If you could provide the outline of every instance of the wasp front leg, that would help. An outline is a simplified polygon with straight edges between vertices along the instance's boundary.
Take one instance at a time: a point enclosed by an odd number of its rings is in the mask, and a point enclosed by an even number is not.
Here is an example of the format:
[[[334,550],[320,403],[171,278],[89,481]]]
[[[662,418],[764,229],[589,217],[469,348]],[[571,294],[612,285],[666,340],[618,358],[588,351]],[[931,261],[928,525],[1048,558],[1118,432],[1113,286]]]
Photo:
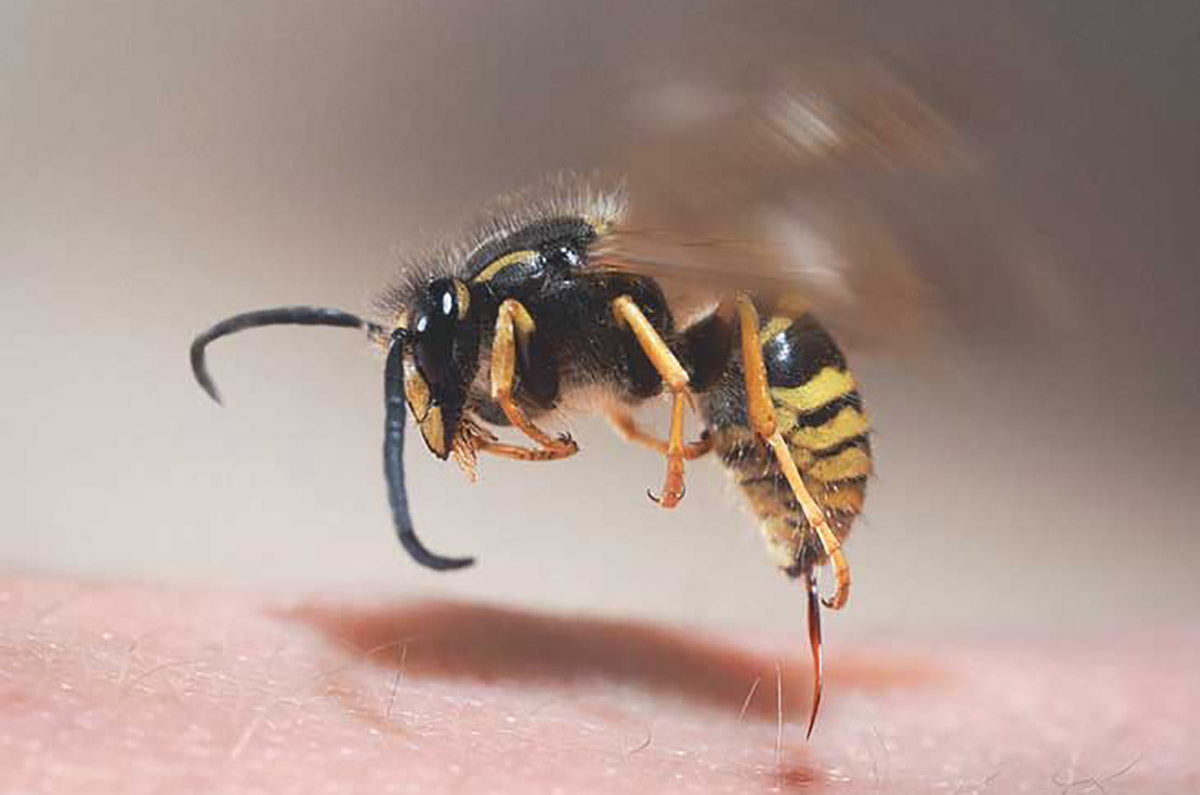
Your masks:
[[[613,311],[619,323],[631,331],[644,353],[672,394],[672,409],[670,430],[666,445],[667,471],[661,497],[650,494],[650,498],[665,508],[672,508],[679,504],[685,493],[684,474],[685,446],[683,440],[683,409],[688,396],[689,375],[645,315],[629,295],[616,298],[612,303]]]
[[[508,299],[501,304],[498,312],[492,346],[491,367],[491,396],[510,423],[537,444],[538,448],[526,448],[496,443],[481,445],[478,449],[505,457],[523,460],[555,460],[571,456],[579,450],[577,444],[567,435],[554,438],[531,422],[513,398],[517,362],[519,350],[528,351],[537,326],[526,308],[515,299]]]

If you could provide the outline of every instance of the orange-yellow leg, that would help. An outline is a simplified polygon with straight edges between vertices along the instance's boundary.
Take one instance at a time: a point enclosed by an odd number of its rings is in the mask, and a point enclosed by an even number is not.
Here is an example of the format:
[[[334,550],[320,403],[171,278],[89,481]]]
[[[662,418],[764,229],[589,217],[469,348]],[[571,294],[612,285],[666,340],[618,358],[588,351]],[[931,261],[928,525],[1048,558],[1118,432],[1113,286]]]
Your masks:
[[[608,420],[618,435],[626,441],[644,446],[666,456],[669,450],[668,441],[657,438],[643,429],[629,412],[611,406],[606,412]],[[710,436],[704,435],[699,441],[683,444],[683,460],[695,460],[710,452],[713,448],[714,442]]]
[[[685,493],[684,477],[683,411],[689,380],[689,376],[667,345],[630,296],[621,296],[613,301],[612,307],[618,322],[628,327],[672,394],[672,415],[669,435],[666,445],[667,471],[661,497],[649,496],[664,508],[673,508],[681,501]]]
[[[806,487],[786,442],[777,426],[774,407],[770,395],[765,365],[762,358],[758,313],[749,295],[740,292],[735,298],[740,330],[741,351],[747,391],[748,415],[752,428],[770,447],[802,510],[809,525],[816,533],[834,569],[837,587],[832,598],[824,600],[824,604],[831,609],[839,609],[847,603],[851,581],[849,566],[841,547],[841,543],[833,531],[823,510]]]
[[[556,460],[570,455],[575,451],[568,449],[559,450],[543,448],[535,448],[503,443],[488,429],[480,425],[472,415],[465,415],[462,421],[459,435],[456,439],[454,448],[457,459],[473,482],[475,478],[474,473],[476,453],[483,452],[509,459],[527,461],[543,461]]]
[[[520,460],[553,460],[567,457],[577,452],[578,447],[568,434],[554,438],[532,423],[512,398],[513,393],[518,343],[524,345],[537,328],[533,319],[522,303],[509,298],[499,307],[492,346],[491,369],[491,395],[513,426],[537,443],[538,448],[533,449],[495,443],[480,446],[481,450]]]
[[[546,461],[559,460],[570,456],[577,452],[577,448],[573,445],[559,449],[541,447],[535,448],[503,443],[496,441],[484,441],[477,443],[477,450],[508,459],[524,461]]]

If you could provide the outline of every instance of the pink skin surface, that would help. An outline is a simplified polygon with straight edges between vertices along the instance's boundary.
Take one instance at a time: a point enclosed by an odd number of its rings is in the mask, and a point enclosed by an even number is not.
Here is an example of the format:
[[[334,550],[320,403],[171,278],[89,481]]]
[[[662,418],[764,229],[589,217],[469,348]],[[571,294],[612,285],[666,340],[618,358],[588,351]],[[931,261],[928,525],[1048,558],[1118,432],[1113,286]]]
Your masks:
[[[0,792],[440,793],[883,792],[1198,793],[1200,643],[1189,633],[1063,640],[1009,638],[989,642],[937,640],[838,645],[829,660],[825,708],[812,742],[803,741],[810,680],[801,637],[756,642],[616,620],[544,615],[472,604],[414,603],[380,606],[275,602],[250,595],[8,577],[0,582]],[[778,740],[776,664],[782,662],[782,743]]]

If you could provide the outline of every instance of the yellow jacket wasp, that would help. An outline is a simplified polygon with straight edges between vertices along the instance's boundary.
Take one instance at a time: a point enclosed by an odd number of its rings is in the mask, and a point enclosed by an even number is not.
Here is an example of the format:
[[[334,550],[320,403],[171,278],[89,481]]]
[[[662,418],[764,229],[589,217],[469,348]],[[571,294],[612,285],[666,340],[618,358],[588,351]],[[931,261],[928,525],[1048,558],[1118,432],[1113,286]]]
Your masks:
[[[850,113],[843,107],[818,104],[809,93],[784,92],[785,105],[774,98],[771,113],[739,111],[715,128],[737,127],[761,138],[767,158],[739,160],[737,178],[711,174],[703,178],[722,187],[726,198],[713,201],[674,178],[669,152],[689,153],[667,134],[653,159],[671,196],[646,189],[648,211],[633,224],[623,192],[598,192],[566,179],[547,197],[517,200],[479,228],[465,244],[438,252],[381,297],[377,321],[335,309],[298,306],[249,312],[224,320],[198,336],[191,346],[191,367],[202,388],[219,401],[204,355],[211,341],[246,328],[284,324],[358,328],[386,351],[384,465],[389,501],[398,538],[416,563],[437,570],[463,569],[473,558],[437,555],[418,539],[409,512],[402,455],[407,414],[411,414],[430,452],[473,471],[478,452],[524,461],[556,461],[579,451],[573,438],[546,432],[538,423],[585,392],[624,437],[664,456],[665,480],[655,502],[669,509],[684,499],[684,463],[711,453],[720,459],[749,500],[774,563],[791,577],[803,579],[808,597],[809,638],[816,672],[809,730],[811,734],[821,697],[821,632],[816,569],[829,562],[836,586],[824,605],[840,609],[849,597],[850,572],[842,545],[861,509],[873,467],[869,424],[856,381],[841,349],[812,310],[821,288],[803,289],[804,280],[769,264],[783,249],[755,247],[744,232],[748,196],[764,193],[756,187],[826,159],[861,153],[925,154],[920,130],[937,126],[906,96],[905,115]],[[670,428],[664,440],[639,427],[631,411],[664,392],[671,399]],[[685,317],[667,288],[674,277],[704,285],[713,299]],[[907,273],[890,248],[876,246],[874,267]],[[705,429],[695,441],[684,439],[684,416],[690,405]],[[525,446],[502,442],[489,428],[510,427],[528,439]],[[867,93],[861,107],[880,108],[879,93]],[[699,240],[710,223],[718,232]]]

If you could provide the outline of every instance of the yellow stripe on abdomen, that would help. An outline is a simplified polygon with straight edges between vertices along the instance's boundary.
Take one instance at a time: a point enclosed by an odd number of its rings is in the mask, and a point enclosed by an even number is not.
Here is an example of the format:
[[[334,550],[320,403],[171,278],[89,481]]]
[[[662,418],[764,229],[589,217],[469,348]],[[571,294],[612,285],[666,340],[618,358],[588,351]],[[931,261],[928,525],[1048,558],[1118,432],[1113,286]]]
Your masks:
[[[816,479],[826,483],[863,478],[867,477],[873,473],[873,467],[872,460],[869,452],[861,447],[851,446],[831,457],[814,461],[807,469],[807,473]]]
[[[811,427],[796,427],[787,439],[792,446],[799,446],[811,451],[820,451],[827,450],[870,431],[870,425],[866,417],[854,406],[846,406],[831,419],[823,424]]]
[[[855,391],[857,387],[853,374],[847,370],[841,370],[831,367],[826,367],[805,383],[794,387],[772,387],[770,391],[775,404],[782,404],[800,413],[808,413],[816,410],[839,398],[843,397]]]

